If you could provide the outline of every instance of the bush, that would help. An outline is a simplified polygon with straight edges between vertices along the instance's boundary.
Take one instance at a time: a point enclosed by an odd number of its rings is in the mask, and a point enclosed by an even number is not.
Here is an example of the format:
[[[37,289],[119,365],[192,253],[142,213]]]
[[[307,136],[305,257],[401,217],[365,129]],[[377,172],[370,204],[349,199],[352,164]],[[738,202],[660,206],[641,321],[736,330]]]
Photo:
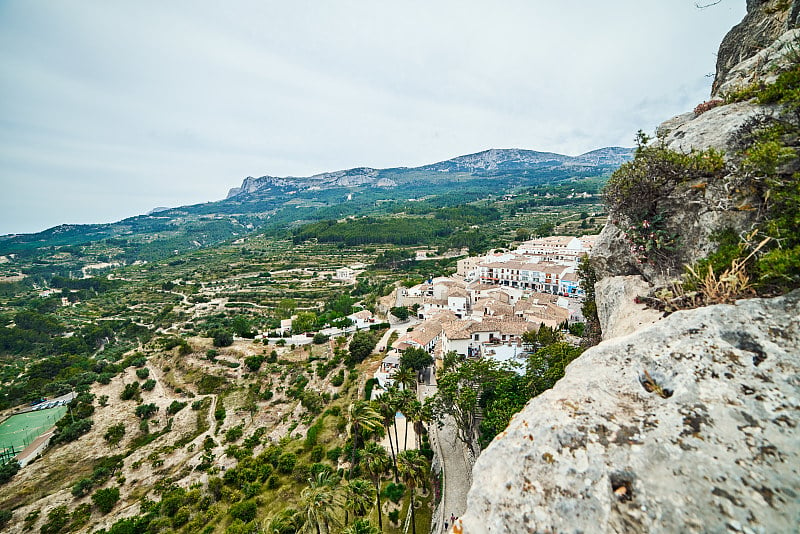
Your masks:
[[[90,419],[78,419],[73,422],[66,424],[62,427],[58,427],[55,435],[53,436],[52,441],[54,444],[74,441],[84,434],[90,431],[94,421]],[[61,420],[62,421],[66,421],[66,418]]]
[[[229,513],[234,519],[238,519],[246,523],[255,519],[257,508],[255,501],[251,500],[246,500],[233,504],[230,508]]]
[[[383,495],[395,503],[399,503],[403,496],[405,492],[406,487],[402,483],[398,483],[390,482],[383,491]]]
[[[133,399],[140,400],[141,398],[139,390],[140,390],[140,385],[137,381],[129,384],[125,384],[122,392],[120,395],[120,399],[124,401]]]
[[[399,522],[399,510],[396,509],[389,512],[388,517],[390,521],[394,524],[398,524]]]
[[[88,523],[90,519],[91,515],[91,504],[85,503],[80,505],[72,512],[71,516],[70,531],[76,531],[80,527]]]
[[[312,414],[319,414],[322,410],[324,403],[322,396],[316,391],[309,389],[304,389],[300,395],[301,405]]]
[[[191,516],[190,509],[184,505],[183,507],[179,508],[173,517],[172,522],[173,527],[180,527],[186,524],[189,520]]]
[[[233,334],[226,330],[220,329],[209,332],[210,336],[213,340],[213,345],[216,347],[225,347],[229,346],[233,344]]]
[[[252,372],[256,372],[259,370],[265,359],[264,355],[256,355],[250,356],[245,358],[244,362],[248,369]]]
[[[310,458],[312,462],[321,462],[325,456],[325,448],[319,444],[312,447],[310,454]]]
[[[82,478],[72,486],[71,492],[74,497],[78,498],[82,497],[87,494],[93,486],[93,481],[88,478]]]
[[[125,424],[121,422],[114,425],[109,426],[104,436],[104,438],[109,445],[117,445],[121,441],[125,434]]]
[[[8,523],[12,518],[13,514],[11,511],[7,510],[0,510],[0,528],[1,528],[8,524]]]
[[[238,425],[231,428],[225,433],[225,441],[230,443],[234,442],[238,440],[242,437],[243,433],[243,429],[242,425]]]
[[[139,379],[143,380],[148,378],[150,373],[148,368],[144,367],[136,370],[136,375]]]
[[[314,336],[312,340],[314,344],[320,345],[328,341],[329,337],[328,335],[323,334],[319,332],[317,332]]]
[[[153,403],[139,405],[135,410],[135,415],[142,419],[148,419],[157,412],[159,408]]]
[[[113,509],[114,505],[118,502],[120,495],[119,489],[115,487],[113,488],[109,488],[97,490],[92,496],[91,498],[93,502],[103,514],[107,514]]]
[[[349,355],[346,362],[350,365],[362,362],[365,359],[372,353],[377,343],[376,337],[373,332],[365,331],[360,331],[355,333],[349,345]]]
[[[4,484],[11,480],[15,474],[19,471],[21,467],[18,461],[14,459],[1,466],[0,467],[0,485]]]
[[[174,400],[168,407],[166,411],[168,415],[174,415],[181,411],[181,410],[187,406],[187,403],[176,400]]]
[[[67,507],[62,505],[52,509],[48,514],[46,522],[41,526],[40,531],[41,534],[58,534],[66,530],[70,520],[70,516]]]
[[[305,445],[306,449],[311,448],[315,446],[317,442],[318,436],[322,429],[323,425],[323,418],[320,418],[312,425],[308,428],[304,445]]]
[[[366,380],[365,384],[364,395],[364,400],[371,400],[371,394],[375,384],[377,383],[377,379],[373,378],[369,378],[371,379]]]
[[[344,382],[344,378],[345,378],[343,369],[340,369],[338,373],[332,378],[331,379],[331,385],[335,387],[340,387]]]
[[[726,173],[726,165],[721,152],[711,149],[703,151],[693,150],[687,154],[670,150],[661,142],[649,145],[647,136],[640,132],[637,140],[638,146],[633,160],[622,164],[610,177],[603,191],[604,200],[611,216],[620,218],[612,220],[625,234],[630,244],[631,252],[640,262],[669,263],[669,254],[677,245],[676,229],[670,229],[667,224],[670,215],[666,210],[670,200],[680,185],[698,181],[702,184],[719,179]]]
[[[327,459],[333,463],[337,463],[342,454],[342,447],[335,447],[331,449],[326,453]]]
[[[409,316],[409,312],[408,308],[404,306],[398,307],[392,307],[390,310],[390,314],[402,321],[407,320]]]
[[[156,380],[152,379],[147,379],[141,386],[141,390],[148,391],[152,391],[154,388],[156,384]]]
[[[295,454],[288,452],[280,455],[277,462],[277,468],[281,473],[288,474],[292,473],[297,462],[297,458]]]

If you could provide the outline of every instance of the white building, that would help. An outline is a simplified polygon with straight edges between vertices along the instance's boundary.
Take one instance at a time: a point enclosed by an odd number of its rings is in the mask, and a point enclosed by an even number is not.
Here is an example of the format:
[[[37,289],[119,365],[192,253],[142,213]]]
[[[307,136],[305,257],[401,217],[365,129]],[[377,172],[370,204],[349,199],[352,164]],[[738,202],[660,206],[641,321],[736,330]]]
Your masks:
[[[335,272],[334,278],[338,280],[347,281],[353,281],[355,278],[355,271],[348,267],[341,267],[343,268],[338,268]]]
[[[352,321],[354,326],[358,329],[368,328],[368,327],[375,322],[373,314],[368,310],[362,310],[347,316]]]

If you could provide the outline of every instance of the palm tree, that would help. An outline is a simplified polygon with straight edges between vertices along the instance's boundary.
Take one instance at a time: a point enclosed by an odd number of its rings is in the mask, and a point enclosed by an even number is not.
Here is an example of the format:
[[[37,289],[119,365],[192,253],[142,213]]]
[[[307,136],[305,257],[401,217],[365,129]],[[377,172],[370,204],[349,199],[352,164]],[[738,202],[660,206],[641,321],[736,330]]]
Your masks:
[[[367,442],[363,450],[361,459],[370,477],[375,488],[377,504],[379,527],[382,531],[382,515],[380,495],[381,489],[381,479],[388,467],[392,464],[384,447],[374,442]]]
[[[349,477],[352,477],[352,472],[355,466],[356,450],[362,431],[374,432],[382,427],[382,419],[380,414],[371,406],[369,402],[359,400],[352,403],[349,407],[348,413],[349,425],[349,431],[352,441],[352,456]]]
[[[364,479],[358,478],[346,482],[342,488],[344,498],[345,518],[345,524],[348,525],[348,512],[352,512],[354,517],[363,517],[370,509],[375,499],[376,490],[370,482]]]
[[[388,389],[387,392],[388,396],[388,401],[392,407],[393,411],[393,417],[392,422],[394,427],[395,441],[395,449],[397,455],[400,451],[399,445],[399,441],[397,429],[397,419],[396,415],[402,405],[402,401],[400,397],[400,390],[396,386]]]
[[[423,422],[427,421],[426,413],[422,403],[417,400],[413,400],[405,407],[405,414],[407,419],[411,420],[415,434],[416,449],[421,449],[421,439],[424,428]]]
[[[377,409],[382,418],[382,423],[389,439],[395,482],[399,481],[398,477],[395,448],[391,438],[390,425],[396,420],[396,409],[391,394],[391,389],[374,401]]]
[[[380,534],[382,530],[370,524],[369,521],[362,519],[358,519],[351,525],[345,528],[342,532],[342,534]]]
[[[400,367],[392,376],[395,384],[402,385],[403,390],[409,389],[416,390],[417,379],[416,376],[416,372],[412,369],[408,367]]]
[[[416,402],[416,396],[410,389],[405,389],[400,391],[398,396],[399,404],[399,410],[403,413],[405,421],[405,426],[404,445],[403,450],[407,450],[407,439],[408,423],[409,419],[407,415],[408,408],[412,402]]]
[[[417,450],[405,450],[398,454],[398,469],[405,483],[408,487],[410,492],[411,522],[412,520],[412,533],[416,534],[415,525],[415,520],[414,499],[416,487],[425,484],[428,467],[426,459]]]
[[[287,508],[276,514],[272,514],[265,519],[262,523],[261,531],[265,534],[294,534],[302,529],[304,519],[301,513],[292,508]]]
[[[310,485],[301,492],[303,504],[302,514],[304,519],[302,532],[312,534],[329,534],[331,526],[339,526],[337,513],[341,507],[335,491],[335,479],[326,472],[321,472],[313,479],[308,480]]]

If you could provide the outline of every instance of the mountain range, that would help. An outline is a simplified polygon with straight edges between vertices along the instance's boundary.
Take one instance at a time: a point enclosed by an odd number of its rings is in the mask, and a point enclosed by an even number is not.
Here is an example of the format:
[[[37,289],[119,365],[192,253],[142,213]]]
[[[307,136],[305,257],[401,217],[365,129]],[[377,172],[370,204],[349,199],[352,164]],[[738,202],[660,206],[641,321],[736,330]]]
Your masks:
[[[439,183],[448,181],[455,175],[469,175],[476,178],[487,177],[505,177],[520,173],[524,176],[557,170],[577,172],[584,170],[593,171],[600,167],[616,167],[631,158],[631,148],[609,147],[596,150],[574,157],[554,153],[517,149],[492,149],[414,168],[401,167],[384,169],[361,167],[319,174],[308,177],[286,177],[264,176],[258,178],[246,177],[241,186],[233,188],[229,191],[227,199],[241,199],[262,192],[273,191],[275,187],[299,190],[311,188],[327,189],[341,187],[347,188],[365,186],[391,188],[411,182],[421,174],[425,174],[428,180]]]
[[[586,178],[607,176],[621,164],[632,158],[632,148],[608,147],[573,156],[519,149],[493,149],[415,168],[402,167],[383,169],[361,167],[324,173],[308,177],[247,177],[222,200],[173,208],[158,207],[145,214],[106,224],[61,225],[33,234],[0,236],[0,254],[31,254],[61,246],[82,246],[102,240],[113,240],[126,250],[126,261],[150,260],[197,248],[214,245],[256,230],[281,230],[306,222],[344,217],[385,213],[387,204],[424,200],[437,207],[457,205],[534,186]]]

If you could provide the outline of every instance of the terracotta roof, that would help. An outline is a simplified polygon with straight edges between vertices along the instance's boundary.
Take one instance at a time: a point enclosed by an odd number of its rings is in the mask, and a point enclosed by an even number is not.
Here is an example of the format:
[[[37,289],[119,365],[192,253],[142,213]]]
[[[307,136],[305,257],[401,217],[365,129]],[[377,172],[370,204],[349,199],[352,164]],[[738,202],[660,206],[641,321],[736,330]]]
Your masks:
[[[466,290],[465,290],[460,287],[455,287],[450,289],[448,293],[448,297],[463,297],[461,298],[467,297],[467,293]]]
[[[450,340],[463,339],[468,339],[472,337],[469,328],[477,321],[470,320],[457,320],[443,324],[443,330],[446,337]]]
[[[579,281],[579,277],[577,273],[566,273],[562,276],[562,280],[578,282]]]
[[[436,325],[429,325],[425,326],[421,325],[413,330],[410,334],[412,339],[422,346],[425,346],[441,334],[442,330],[441,325],[437,323]]]
[[[479,322],[475,322],[474,325],[470,326],[470,332],[490,332],[495,331],[501,334],[512,335],[521,335],[531,329],[533,327],[529,322],[520,320],[486,320]]]

